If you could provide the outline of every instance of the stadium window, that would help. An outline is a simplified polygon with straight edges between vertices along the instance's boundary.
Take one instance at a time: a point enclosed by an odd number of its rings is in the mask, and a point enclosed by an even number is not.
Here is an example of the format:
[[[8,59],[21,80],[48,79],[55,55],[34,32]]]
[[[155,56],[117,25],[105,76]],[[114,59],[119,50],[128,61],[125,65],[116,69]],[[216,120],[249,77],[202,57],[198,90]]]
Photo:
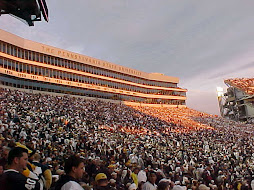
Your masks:
[[[87,66],[87,72],[90,73],[91,73],[91,69],[90,66]]]
[[[45,68],[41,68],[41,69],[42,74],[41,72],[42,76],[45,76]]]
[[[63,72],[62,73],[62,79],[65,80],[67,79],[67,73]]]
[[[23,73],[27,73],[27,65],[25,64],[23,64],[22,69],[23,69]]]
[[[47,56],[46,55],[43,56],[44,58],[43,57],[44,63],[47,63]]]
[[[36,67],[34,67],[34,74],[37,75],[38,73],[38,68]]]
[[[31,55],[30,51],[27,51],[28,56],[27,57],[28,60],[31,60]]]
[[[4,59],[0,58],[0,67],[3,67],[3,60]]]
[[[52,75],[52,70],[50,69],[48,69],[48,77],[50,77],[51,79]]]
[[[58,57],[58,66],[63,67],[63,63],[61,58],[60,60]]]
[[[34,54],[33,59],[34,61],[39,62],[39,57],[38,53],[34,52],[32,53]]]
[[[65,60],[62,59],[62,61],[63,67],[67,68],[67,64]]]
[[[19,72],[17,71],[19,71],[19,63],[18,62],[14,62],[15,67],[15,71]]]
[[[65,72],[61,72],[61,79],[65,79],[64,80],[66,79]]]
[[[5,54],[6,52],[7,46],[4,42],[3,45],[2,49]]]
[[[30,59],[31,61],[35,61],[35,56],[34,52],[30,51],[29,53],[30,55]]]
[[[28,59],[28,51],[26,50],[24,50],[24,59]]]
[[[10,60],[7,60],[8,65],[7,68],[11,70],[12,68],[12,64]]]
[[[31,72],[29,73],[34,74],[34,68],[35,70],[34,66],[29,67],[31,68]]]
[[[4,68],[8,68],[8,64],[6,59],[3,59],[3,66]]]
[[[59,66],[58,59],[59,58],[54,57],[55,66]]]
[[[58,66],[57,63],[57,58],[56,57],[52,57],[53,63],[53,65]]]
[[[49,56],[49,63],[50,65],[54,65],[54,58],[51,56]]]
[[[52,71],[53,78],[56,78],[56,72],[57,71],[53,70]]]
[[[72,62],[68,61],[67,60],[68,64],[68,68],[73,69],[73,67]]]
[[[17,57],[17,49],[14,45],[12,48],[12,55],[16,57]]]
[[[90,66],[90,73],[94,74],[94,72],[93,69],[94,71],[93,67]]]
[[[72,69],[76,70],[77,68],[76,69],[76,64],[75,63],[71,61]]]
[[[21,53],[21,52],[20,48],[17,48],[17,57],[22,58]]]
[[[9,54],[10,54],[9,46],[10,45],[6,44],[6,51],[7,49],[6,53]]]
[[[27,65],[27,73],[30,74],[31,73],[30,66],[31,65]]]
[[[37,68],[38,74],[40,77],[42,74],[41,70],[42,72],[42,68],[40,67]]]
[[[57,75],[58,79],[61,79],[61,71],[57,71]]]
[[[23,49],[19,49],[20,51],[20,58],[23,59],[24,59],[25,55],[25,51]]]
[[[49,77],[49,69],[45,68],[45,76],[48,77]]]

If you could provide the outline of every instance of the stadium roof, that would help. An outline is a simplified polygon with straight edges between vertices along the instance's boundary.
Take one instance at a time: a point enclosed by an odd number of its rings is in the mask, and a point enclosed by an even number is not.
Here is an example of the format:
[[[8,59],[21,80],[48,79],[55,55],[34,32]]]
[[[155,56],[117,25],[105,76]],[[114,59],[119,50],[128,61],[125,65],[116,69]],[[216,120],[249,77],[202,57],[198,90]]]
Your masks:
[[[41,21],[41,13],[46,21],[48,22],[48,11],[47,6],[45,0],[1,0],[0,3],[0,16],[3,14],[9,14],[22,21],[26,22],[29,26],[33,26],[34,25],[34,21]]]
[[[254,78],[236,78],[234,79],[230,79],[224,80],[225,83],[229,85],[237,88],[243,91],[247,94],[252,95],[254,95]]]

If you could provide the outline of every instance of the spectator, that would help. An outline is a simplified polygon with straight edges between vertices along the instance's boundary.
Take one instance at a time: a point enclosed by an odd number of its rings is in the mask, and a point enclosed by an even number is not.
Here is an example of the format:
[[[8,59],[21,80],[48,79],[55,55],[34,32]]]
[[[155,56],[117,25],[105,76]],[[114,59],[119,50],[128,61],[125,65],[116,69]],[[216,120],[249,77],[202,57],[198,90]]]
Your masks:
[[[28,178],[21,174],[23,170],[27,167],[28,157],[28,151],[25,149],[20,147],[16,147],[12,149],[11,149],[8,156],[8,161],[9,169],[5,171],[1,178],[1,183],[0,189],[3,190],[18,190],[16,189],[25,190],[38,190],[40,189],[40,185],[38,181],[34,180],[35,179]]]
[[[61,177],[61,178],[56,185],[55,190],[83,190],[83,189],[78,182],[83,177],[84,169],[84,164],[83,160],[79,157],[75,155],[74,155],[72,156],[71,156],[66,160],[64,169],[66,174],[66,175]]]
[[[96,184],[94,189],[97,190],[112,190],[115,188],[110,187],[109,182],[107,178],[107,175],[103,173],[98,173],[95,178],[95,182]]]
[[[154,171],[150,171],[149,173],[148,171],[148,181],[143,185],[142,190],[155,190],[157,189],[157,185],[155,184],[157,177],[155,172]]]
[[[51,170],[46,166],[40,163],[41,156],[39,155],[41,154],[35,153],[36,154],[32,155],[31,160],[32,158],[32,164],[36,166],[35,171],[34,171],[38,176],[40,180],[41,180],[43,185],[46,190],[48,190],[50,187],[52,183],[52,177]]]

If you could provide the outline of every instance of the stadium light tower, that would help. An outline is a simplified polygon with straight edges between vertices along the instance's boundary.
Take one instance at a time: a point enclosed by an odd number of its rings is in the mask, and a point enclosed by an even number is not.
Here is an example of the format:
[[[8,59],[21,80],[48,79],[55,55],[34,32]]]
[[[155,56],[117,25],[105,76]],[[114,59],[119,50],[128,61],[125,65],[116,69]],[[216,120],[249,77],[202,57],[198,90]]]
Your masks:
[[[223,105],[224,107],[223,98],[224,97],[223,88],[221,87],[217,87],[217,96],[219,105],[220,113],[223,118],[224,114],[224,112],[223,109],[224,111]]]
[[[49,21],[48,16],[48,9],[45,0],[0,0],[0,16],[3,14],[8,14],[26,23],[30,26],[34,26],[34,21],[41,21],[41,13],[46,21],[48,22]]]

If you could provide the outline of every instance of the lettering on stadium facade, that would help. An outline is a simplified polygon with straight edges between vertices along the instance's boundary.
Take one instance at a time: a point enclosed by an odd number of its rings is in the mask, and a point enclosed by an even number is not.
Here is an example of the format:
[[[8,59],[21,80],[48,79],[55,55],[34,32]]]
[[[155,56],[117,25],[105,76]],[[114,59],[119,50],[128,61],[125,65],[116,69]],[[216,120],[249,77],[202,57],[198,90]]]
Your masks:
[[[58,50],[56,51],[55,49],[43,46],[42,45],[42,50],[43,52],[52,54],[57,55],[63,58],[70,58],[74,60],[83,62],[90,63],[90,64],[99,66],[104,67],[118,71],[135,75],[139,75],[140,76],[142,75],[141,72],[139,72],[135,70],[124,67],[117,65],[111,64],[111,63],[99,60],[85,56],[77,54],[64,51]]]

